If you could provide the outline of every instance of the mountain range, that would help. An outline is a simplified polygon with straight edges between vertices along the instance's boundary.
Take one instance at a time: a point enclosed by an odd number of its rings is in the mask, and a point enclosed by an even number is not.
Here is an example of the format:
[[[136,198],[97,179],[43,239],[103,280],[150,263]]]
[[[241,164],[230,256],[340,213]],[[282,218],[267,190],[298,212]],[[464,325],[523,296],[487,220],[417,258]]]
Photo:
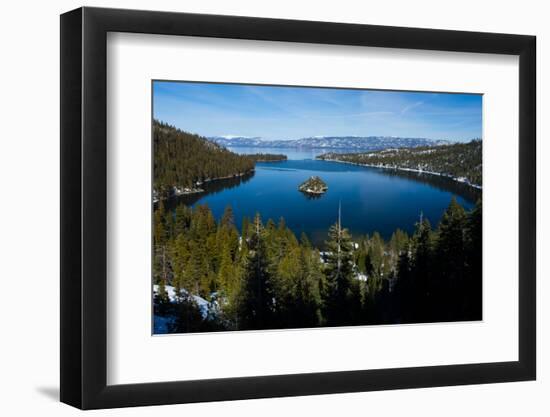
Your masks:
[[[222,146],[230,148],[239,147],[272,148],[294,148],[317,149],[336,149],[357,150],[372,151],[393,148],[432,146],[438,146],[451,144],[452,142],[445,140],[435,140],[423,138],[411,138],[384,136],[368,136],[364,137],[356,136],[323,136],[309,137],[293,140],[266,140],[259,137],[218,136],[207,138]]]

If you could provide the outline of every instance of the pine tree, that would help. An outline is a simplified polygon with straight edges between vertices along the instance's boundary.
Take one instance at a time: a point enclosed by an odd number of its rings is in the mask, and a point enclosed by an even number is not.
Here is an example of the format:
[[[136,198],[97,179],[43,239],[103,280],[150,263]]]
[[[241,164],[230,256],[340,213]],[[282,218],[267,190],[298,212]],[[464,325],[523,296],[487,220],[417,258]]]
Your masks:
[[[303,232],[302,231],[300,238],[300,244],[303,248],[310,249],[312,248],[312,246],[310,241],[306,234]]]
[[[177,304],[175,306],[175,321],[171,330],[173,333],[183,333],[205,331],[211,330],[205,321],[198,306],[194,300],[189,294],[184,292],[180,294]]]
[[[464,299],[465,319],[470,320],[482,320],[482,203],[479,199],[473,210],[469,213],[467,221],[466,244],[466,257],[467,269],[466,278],[463,289]]]
[[[325,270],[327,281],[327,291],[326,310],[325,314],[328,325],[343,325],[350,324],[351,319],[350,312],[351,280],[353,279],[353,251],[351,237],[347,229],[343,228],[341,224],[341,209],[339,209],[338,221],[329,229],[329,240],[325,242],[327,249],[327,256]]]
[[[466,228],[466,214],[464,208],[457,202],[455,197],[453,197],[447,209],[443,215],[439,225],[438,236],[438,243],[439,253],[446,257],[446,263],[452,262],[458,272],[463,264],[464,256],[464,236]]]
[[[321,287],[325,277],[322,273],[320,260],[318,251],[312,249],[307,246],[303,246],[299,251],[299,256],[298,263],[300,267],[300,272],[296,280],[294,308],[293,318],[294,326],[299,327],[313,327],[322,325],[323,321],[321,309],[322,304],[321,299]]]
[[[274,302],[272,288],[272,282],[270,274],[265,243],[265,232],[261,220],[260,215],[256,214],[253,225],[254,230],[250,238],[249,251],[243,276],[243,281],[238,302],[238,323],[237,325],[239,329],[265,329],[273,326],[273,314]]]
[[[396,229],[396,230],[392,235],[388,244],[391,257],[391,262],[394,273],[397,263],[400,255],[402,251],[406,250],[408,246],[408,236],[405,232],[400,229]]]
[[[303,264],[300,261],[300,248],[295,248],[289,251],[276,262],[270,262],[273,279],[273,294],[276,300],[275,308],[277,323],[284,327],[295,327],[298,317],[296,317],[297,287],[304,276]]]
[[[396,301],[396,313],[395,322],[399,323],[402,322],[406,323],[410,321],[411,313],[414,309],[413,288],[412,276],[411,271],[410,252],[409,248],[405,248],[399,255],[397,266],[397,278],[394,287],[393,296]]]
[[[166,290],[166,280],[164,279],[159,280],[157,297],[157,303],[161,304],[165,304],[169,303],[169,299],[168,294]]]
[[[181,234],[184,234],[189,227],[191,219],[191,209],[184,205],[185,204],[181,204],[176,207],[175,211],[174,230],[174,236],[177,236]]]
[[[234,227],[234,216],[232,208],[229,204],[225,209],[221,220],[221,226],[230,229],[228,228]]]
[[[183,284],[184,272],[189,259],[190,254],[189,253],[188,242],[183,233],[179,233],[174,241],[172,252],[172,261],[171,263],[173,271],[173,285],[178,291],[183,288]]]
[[[430,221],[421,215],[420,220],[416,225],[416,229],[412,239],[412,267],[411,265],[413,285],[411,295],[415,302],[408,306],[414,310],[409,312],[414,321],[427,321],[431,314],[432,292],[433,283],[432,281],[433,239]]]
[[[242,240],[244,241],[248,241],[250,233],[250,220],[249,218],[245,216],[242,221],[241,232]]]
[[[375,232],[370,240],[367,254],[365,262],[366,264],[366,270],[368,277],[368,291],[370,296],[372,297],[382,288],[382,279],[384,275],[383,271],[384,261],[384,243],[379,233]]]
[[[206,257],[206,252],[204,247],[204,243],[193,240],[190,242],[189,249],[190,255],[188,265],[184,272],[182,282],[183,287],[194,294],[207,296],[209,284],[208,281],[208,270]]]
[[[440,222],[437,234],[436,258],[438,262],[437,267],[438,274],[436,291],[434,295],[437,299],[435,308],[443,316],[445,320],[455,320],[459,317],[461,308],[461,289],[464,285],[465,273],[465,245],[466,215],[463,207],[459,205],[454,197],[453,197]]]
[[[154,244],[158,247],[164,244],[167,238],[165,223],[165,213],[164,204],[162,200],[160,200],[157,208],[154,212],[153,221],[154,222],[153,231]]]
[[[229,242],[224,245],[222,250],[221,259],[218,275],[219,289],[218,288],[219,296],[225,298],[229,298],[232,294],[235,289],[235,269],[233,264]]]

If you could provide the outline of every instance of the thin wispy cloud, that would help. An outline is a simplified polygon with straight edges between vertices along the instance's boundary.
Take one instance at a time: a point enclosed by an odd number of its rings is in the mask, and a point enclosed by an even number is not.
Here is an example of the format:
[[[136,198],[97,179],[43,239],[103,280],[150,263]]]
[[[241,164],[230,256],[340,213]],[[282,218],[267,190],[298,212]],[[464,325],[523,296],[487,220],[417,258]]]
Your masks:
[[[423,105],[424,103],[423,101],[419,101],[412,104],[406,106],[400,111],[401,115],[405,114],[406,113],[411,110]]]
[[[324,115],[324,117],[333,118],[350,118],[365,117],[369,117],[386,116],[393,115],[396,113],[389,111],[373,111],[369,112],[354,113],[344,114],[332,114]]]
[[[154,82],[153,89],[154,117],[188,131],[207,136],[221,136],[226,135],[256,137],[268,139],[293,139],[316,136],[386,136],[419,137],[464,141],[481,137],[482,95],[339,89],[328,88],[284,87],[249,85],[178,82]]]

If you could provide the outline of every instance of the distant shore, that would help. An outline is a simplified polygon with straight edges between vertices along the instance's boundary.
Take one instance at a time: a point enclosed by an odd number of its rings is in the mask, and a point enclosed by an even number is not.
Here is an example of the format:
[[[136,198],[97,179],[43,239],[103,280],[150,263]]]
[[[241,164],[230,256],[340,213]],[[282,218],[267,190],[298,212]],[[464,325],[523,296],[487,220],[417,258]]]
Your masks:
[[[345,164],[349,164],[359,166],[375,168],[395,170],[410,172],[414,172],[423,174],[427,174],[437,176],[448,178],[455,181],[469,186],[478,190],[482,190],[482,186],[472,183],[464,177],[456,177],[447,174],[435,172],[416,169],[404,167],[394,166],[379,165],[369,164],[364,164],[353,162],[327,158],[317,158],[320,160]]]

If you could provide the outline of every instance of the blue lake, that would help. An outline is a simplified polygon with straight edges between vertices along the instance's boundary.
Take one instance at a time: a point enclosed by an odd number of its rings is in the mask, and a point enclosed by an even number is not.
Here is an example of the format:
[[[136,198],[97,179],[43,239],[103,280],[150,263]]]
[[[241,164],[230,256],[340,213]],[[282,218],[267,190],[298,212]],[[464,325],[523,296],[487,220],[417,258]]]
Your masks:
[[[255,173],[245,178],[217,181],[206,185],[205,193],[180,197],[178,201],[189,205],[208,204],[217,219],[221,217],[226,206],[231,205],[234,211],[236,223],[240,227],[243,216],[251,218],[259,211],[264,223],[270,218],[277,222],[281,216],[298,237],[304,231],[313,243],[321,247],[326,239],[328,229],[337,219],[339,202],[341,202],[343,226],[349,229],[353,236],[368,234],[378,231],[387,240],[397,227],[411,233],[422,212],[435,227],[453,196],[467,209],[471,209],[482,193],[463,184],[437,176],[357,166],[313,159],[321,150],[252,149],[236,147],[235,152],[243,153],[264,152],[288,154],[289,160],[282,162],[257,163]],[[317,198],[312,198],[298,191],[298,186],[313,174],[320,177],[328,184],[328,192]]]

